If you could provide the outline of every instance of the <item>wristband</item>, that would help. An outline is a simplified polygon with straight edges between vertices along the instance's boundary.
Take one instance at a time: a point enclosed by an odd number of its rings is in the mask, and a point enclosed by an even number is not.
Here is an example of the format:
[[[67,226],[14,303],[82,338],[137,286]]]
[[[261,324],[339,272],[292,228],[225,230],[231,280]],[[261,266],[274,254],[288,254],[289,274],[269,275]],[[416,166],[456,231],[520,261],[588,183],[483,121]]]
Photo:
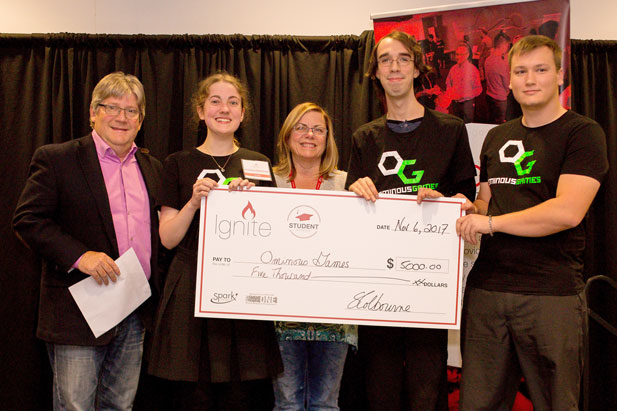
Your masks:
[[[488,215],[488,216],[489,234],[492,238],[494,233],[493,234],[492,219],[492,215]]]

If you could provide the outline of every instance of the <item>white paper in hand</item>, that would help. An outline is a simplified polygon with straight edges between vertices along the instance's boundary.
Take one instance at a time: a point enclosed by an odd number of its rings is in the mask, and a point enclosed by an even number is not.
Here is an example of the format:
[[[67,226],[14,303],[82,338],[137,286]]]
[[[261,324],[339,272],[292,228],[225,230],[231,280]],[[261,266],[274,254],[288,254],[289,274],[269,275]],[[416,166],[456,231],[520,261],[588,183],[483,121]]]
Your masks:
[[[142,304],[145,300],[151,296],[151,290],[142,267],[133,249],[131,248],[115,261],[119,268],[121,274],[115,283],[111,282],[107,285],[99,285],[91,276],[68,288],[96,338],[103,334],[118,324]]]

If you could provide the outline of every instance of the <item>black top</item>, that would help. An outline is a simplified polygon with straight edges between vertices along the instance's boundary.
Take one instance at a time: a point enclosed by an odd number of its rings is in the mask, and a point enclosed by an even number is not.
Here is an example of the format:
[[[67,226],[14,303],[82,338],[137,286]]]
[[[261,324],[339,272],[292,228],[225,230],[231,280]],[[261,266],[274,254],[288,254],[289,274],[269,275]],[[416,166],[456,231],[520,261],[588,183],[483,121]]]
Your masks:
[[[600,126],[592,120],[569,111],[552,123],[536,128],[524,127],[520,117],[490,130],[482,146],[480,182],[489,182],[491,192],[488,213],[495,216],[527,209],[555,197],[559,178],[563,173],[588,176],[601,181],[608,168],[605,135]],[[483,235],[479,256],[467,280],[469,286],[496,291],[543,295],[571,295],[579,293],[583,288],[582,270],[585,241],[584,227],[582,223],[575,227],[546,237],[521,237],[497,232],[493,237]]]
[[[198,238],[199,213],[195,213],[193,220],[179,246],[167,274],[165,285],[159,305],[155,332],[152,338],[148,372],[159,377],[172,380],[214,382],[243,381],[273,377],[283,370],[272,321],[243,320],[194,317]],[[189,201],[195,180],[204,169],[211,171],[207,176],[222,184],[230,178],[244,177],[241,159],[266,161],[270,164],[266,157],[256,152],[241,148],[230,156],[215,157],[216,162],[207,154],[195,149],[180,152],[170,155],[164,162],[163,192],[158,206],[168,206],[179,210]],[[254,181],[256,184],[274,186],[274,182]],[[226,172],[221,172],[217,162]]]
[[[211,156],[194,148],[189,150],[182,151],[169,155],[164,162],[164,169],[161,200],[157,202],[159,206],[167,206],[179,210],[188,202],[192,195],[193,185],[203,169],[212,170],[205,175],[221,184],[231,178],[244,178],[241,159],[267,161],[273,181],[250,180],[257,185],[268,186],[276,186],[269,159],[260,153],[243,148],[239,148],[228,160],[228,156],[215,156],[218,166]],[[199,213],[195,213],[193,220],[179,246],[196,252],[198,247],[199,219]],[[224,172],[219,170],[218,165],[224,168]],[[217,169],[221,174],[216,174]]]
[[[385,194],[404,194],[415,195],[420,187],[428,187],[439,191],[446,196],[451,196],[459,192],[471,199],[475,199],[475,167],[468,141],[468,135],[463,121],[453,116],[427,109],[420,125],[410,133],[395,133],[387,127],[385,116],[360,127],[354,134],[346,188],[358,179],[367,176],[371,178],[379,192]]]

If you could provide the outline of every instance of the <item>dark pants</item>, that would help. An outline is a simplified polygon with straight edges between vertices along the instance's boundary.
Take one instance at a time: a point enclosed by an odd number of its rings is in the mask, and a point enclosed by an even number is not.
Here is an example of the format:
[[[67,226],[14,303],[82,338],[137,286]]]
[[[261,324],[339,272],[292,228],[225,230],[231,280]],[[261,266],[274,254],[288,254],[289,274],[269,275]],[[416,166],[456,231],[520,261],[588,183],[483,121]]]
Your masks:
[[[486,99],[489,111],[489,122],[492,124],[501,124],[505,122],[506,118],[507,100],[498,100],[486,94]]]
[[[453,101],[451,105],[451,114],[452,114],[464,120],[465,123],[470,123],[474,121],[475,103],[475,98],[461,102]]]
[[[536,410],[578,410],[581,374],[583,367],[583,340],[586,323],[586,306],[583,294],[567,296],[538,296],[489,291],[475,288],[466,288],[463,309],[463,364],[461,385],[460,410],[511,410],[521,377],[525,378],[531,400]]]
[[[359,330],[360,352],[365,368],[366,392],[370,410],[416,410],[420,411],[447,410],[447,330],[361,326]]]
[[[213,411],[271,411],[273,404],[272,391],[270,379],[221,383],[189,382],[163,380],[162,384],[168,396],[162,395],[164,401],[159,404],[160,410]]]

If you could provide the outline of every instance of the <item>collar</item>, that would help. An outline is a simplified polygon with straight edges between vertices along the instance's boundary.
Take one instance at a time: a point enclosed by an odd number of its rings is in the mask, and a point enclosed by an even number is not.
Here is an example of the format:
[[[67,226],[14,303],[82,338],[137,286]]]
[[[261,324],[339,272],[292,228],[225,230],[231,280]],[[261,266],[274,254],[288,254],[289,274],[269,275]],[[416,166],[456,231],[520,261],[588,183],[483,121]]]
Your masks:
[[[424,117],[421,117],[416,119],[403,121],[391,120],[387,120],[386,123],[389,129],[398,134],[408,133],[413,131],[418,128],[422,121]]]
[[[98,134],[95,130],[92,130],[92,135],[94,142],[97,154],[99,161],[105,158],[110,158],[120,162],[119,158],[114,151]],[[133,157],[137,151],[137,147],[135,143],[132,143],[131,149],[127,155],[124,159],[125,161]]]

